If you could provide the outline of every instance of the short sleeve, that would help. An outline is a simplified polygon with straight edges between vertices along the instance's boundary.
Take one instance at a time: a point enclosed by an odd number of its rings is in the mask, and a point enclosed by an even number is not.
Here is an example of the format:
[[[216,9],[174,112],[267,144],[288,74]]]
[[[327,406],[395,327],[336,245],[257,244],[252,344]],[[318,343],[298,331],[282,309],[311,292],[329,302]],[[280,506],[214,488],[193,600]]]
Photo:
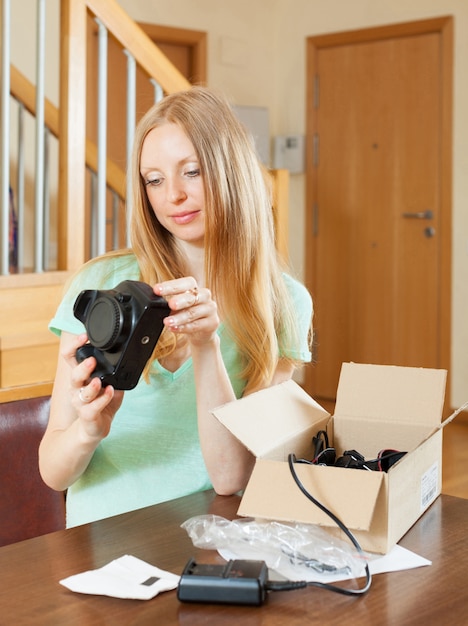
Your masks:
[[[289,275],[284,273],[284,279],[291,296],[297,321],[297,346],[289,349],[283,349],[282,356],[284,356],[306,362],[310,362],[312,357],[310,350],[309,337],[310,328],[313,314],[313,304],[311,295],[304,285]]]
[[[49,323],[49,330],[60,337],[62,331],[77,334],[85,332],[84,325],[73,315],[73,306],[78,295],[85,289],[111,289],[124,280],[139,280],[139,267],[133,254],[128,255],[104,257],[92,261],[83,266],[71,280],[53,318]]]

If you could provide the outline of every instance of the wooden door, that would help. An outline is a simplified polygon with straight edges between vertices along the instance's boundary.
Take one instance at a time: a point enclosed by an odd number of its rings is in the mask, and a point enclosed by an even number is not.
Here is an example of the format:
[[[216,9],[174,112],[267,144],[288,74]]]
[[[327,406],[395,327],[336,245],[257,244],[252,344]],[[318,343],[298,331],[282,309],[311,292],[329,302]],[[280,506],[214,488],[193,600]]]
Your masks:
[[[317,398],[334,399],[342,361],[440,368],[449,366],[450,254],[450,93],[446,93],[451,72],[448,37],[451,20],[448,18],[309,39],[309,73],[307,257],[307,283],[315,301],[315,363],[307,372],[307,390]]]

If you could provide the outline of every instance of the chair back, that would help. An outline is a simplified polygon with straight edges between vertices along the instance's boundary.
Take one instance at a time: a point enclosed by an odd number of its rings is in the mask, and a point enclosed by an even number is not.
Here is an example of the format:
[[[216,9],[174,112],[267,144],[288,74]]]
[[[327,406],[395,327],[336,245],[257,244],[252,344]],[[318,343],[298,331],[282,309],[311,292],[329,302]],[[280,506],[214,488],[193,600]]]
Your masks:
[[[0,404],[0,546],[5,545],[65,528],[65,499],[63,493],[52,490],[43,481],[38,470],[38,447],[48,421],[50,396],[8,402]]]

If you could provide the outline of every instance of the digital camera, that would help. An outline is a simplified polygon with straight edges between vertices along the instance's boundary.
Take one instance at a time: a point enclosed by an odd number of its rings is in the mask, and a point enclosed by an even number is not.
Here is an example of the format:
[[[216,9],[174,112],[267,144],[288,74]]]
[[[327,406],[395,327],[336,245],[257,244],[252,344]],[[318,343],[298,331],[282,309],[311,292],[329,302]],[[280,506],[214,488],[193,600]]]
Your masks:
[[[77,350],[76,357],[79,362],[90,356],[95,356],[97,364],[92,376],[100,377],[103,386],[112,385],[115,389],[128,390],[135,387],[147,362],[151,356],[163,329],[163,319],[171,312],[165,299],[155,294],[150,286],[140,281],[127,280],[118,284],[113,290],[84,290],[77,296],[73,310],[75,317],[84,323],[88,336],[89,342]]]

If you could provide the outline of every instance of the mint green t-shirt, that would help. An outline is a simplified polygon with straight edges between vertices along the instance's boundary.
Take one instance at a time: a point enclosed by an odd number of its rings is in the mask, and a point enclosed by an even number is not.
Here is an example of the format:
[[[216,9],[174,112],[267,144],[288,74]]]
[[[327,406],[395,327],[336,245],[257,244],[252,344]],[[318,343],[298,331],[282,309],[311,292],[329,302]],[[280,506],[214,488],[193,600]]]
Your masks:
[[[142,378],[134,389],[125,392],[123,403],[114,418],[109,435],[99,444],[86,471],[67,491],[67,526],[71,527],[115,515],[211,488],[210,482],[201,451],[198,433],[195,388],[192,361],[190,357],[177,371],[171,373],[154,360],[148,385]],[[73,316],[73,305],[78,294],[84,289],[111,289],[124,280],[140,280],[139,268],[134,255],[105,258],[85,267],[73,280],[49,325],[51,331],[58,335],[63,331],[78,334],[85,331],[84,326]],[[306,362],[311,358],[307,339],[312,310],[311,298],[305,287],[285,273],[285,280],[292,295],[298,315],[300,351],[287,354]],[[241,360],[236,345],[222,323],[218,330],[223,359],[236,396],[241,398],[246,382],[240,378]]]

